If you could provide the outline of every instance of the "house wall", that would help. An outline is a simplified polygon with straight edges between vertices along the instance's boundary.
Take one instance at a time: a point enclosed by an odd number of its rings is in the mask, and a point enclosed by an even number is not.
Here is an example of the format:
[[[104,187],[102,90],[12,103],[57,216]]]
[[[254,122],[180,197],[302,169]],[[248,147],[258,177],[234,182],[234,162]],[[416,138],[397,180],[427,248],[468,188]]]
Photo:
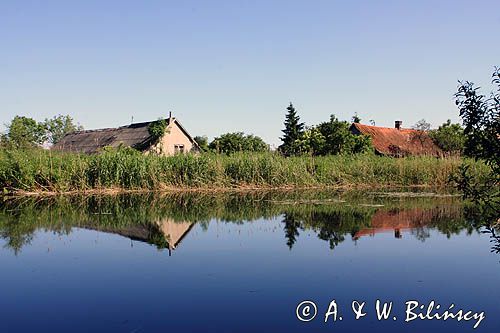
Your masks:
[[[158,144],[151,148],[151,151],[161,155],[165,155],[169,156],[181,152],[180,146],[183,146],[183,153],[194,152],[198,152],[195,146],[185,134],[174,120],[167,128],[166,134],[163,137]],[[180,148],[176,149],[176,146]]]

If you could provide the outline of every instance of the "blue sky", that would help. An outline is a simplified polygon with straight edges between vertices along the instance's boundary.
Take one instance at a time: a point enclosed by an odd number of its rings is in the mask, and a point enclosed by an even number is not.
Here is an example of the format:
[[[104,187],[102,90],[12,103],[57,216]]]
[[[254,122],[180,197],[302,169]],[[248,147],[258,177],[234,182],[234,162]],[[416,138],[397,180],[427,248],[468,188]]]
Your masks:
[[[40,120],[58,114],[70,114],[86,128],[112,127],[130,123],[132,115],[137,122],[166,117],[171,110],[193,135],[213,136],[230,131],[242,131],[261,136],[269,143],[278,144],[287,103],[292,100],[306,124],[311,125],[328,119],[331,113],[348,120],[356,111],[366,124],[372,118],[379,126],[393,126],[394,119],[401,119],[407,127],[423,117],[435,127],[447,119],[459,120],[452,98],[459,78],[471,80],[490,90],[489,79],[494,66],[500,64],[500,1],[313,1],[103,1],[0,1],[0,112],[3,124],[16,115],[25,115]]]

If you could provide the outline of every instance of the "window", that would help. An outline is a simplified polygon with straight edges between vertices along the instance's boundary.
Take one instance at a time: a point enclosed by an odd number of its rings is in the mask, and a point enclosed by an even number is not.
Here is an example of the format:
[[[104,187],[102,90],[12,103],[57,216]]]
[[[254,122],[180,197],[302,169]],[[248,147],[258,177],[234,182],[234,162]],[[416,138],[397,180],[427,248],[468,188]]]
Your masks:
[[[175,154],[180,153],[184,153],[184,145],[182,144],[175,144],[174,147],[174,152]]]

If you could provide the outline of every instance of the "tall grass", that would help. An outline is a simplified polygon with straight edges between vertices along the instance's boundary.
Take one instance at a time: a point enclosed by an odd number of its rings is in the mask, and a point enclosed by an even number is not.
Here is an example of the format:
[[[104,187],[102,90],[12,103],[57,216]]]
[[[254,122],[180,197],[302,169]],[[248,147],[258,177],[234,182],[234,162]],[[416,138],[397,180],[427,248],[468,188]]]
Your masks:
[[[307,156],[286,158],[274,153],[241,153],[228,156],[212,154],[190,155],[179,155],[168,157],[140,154],[129,150],[107,151],[97,155],[89,155],[62,153],[44,150],[0,150],[0,185],[4,192],[23,191],[40,191],[63,192],[113,188],[120,189],[142,189],[159,190],[169,188],[227,188],[248,187],[271,188],[275,187],[362,186],[402,186],[421,185],[444,186],[458,169],[463,161],[457,158],[412,157],[399,159],[369,155],[330,156],[316,157]],[[489,168],[480,162],[467,161],[471,164],[471,170],[479,175],[488,173]]]

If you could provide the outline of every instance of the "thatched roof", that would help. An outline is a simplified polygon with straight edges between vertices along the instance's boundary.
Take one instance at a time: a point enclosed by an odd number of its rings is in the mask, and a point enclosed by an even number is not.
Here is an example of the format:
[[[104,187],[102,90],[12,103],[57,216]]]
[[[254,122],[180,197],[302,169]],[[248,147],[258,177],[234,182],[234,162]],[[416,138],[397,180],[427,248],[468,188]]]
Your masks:
[[[375,126],[364,125],[357,123],[353,123],[351,127],[351,131],[356,134],[362,134],[370,136],[372,140],[372,144],[377,153],[384,155],[398,156],[419,155],[424,155],[439,156],[443,154],[440,148],[434,144],[433,140],[428,136],[427,132],[413,129],[377,127]]]
[[[132,147],[141,150],[147,149],[152,143],[152,139],[148,127],[153,122],[143,122],[115,128],[109,128],[93,130],[88,130],[73,132],[66,135],[56,144],[51,148],[56,150],[73,151],[87,153],[94,153],[107,146],[116,147],[121,146]]]
[[[131,147],[141,151],[145,151],[157,142],[151,135],[149,131],[149,125],[155,121],[150,121],[123,126],[116,128],[109,128],[79,131],[66,134],[61,140],[51,148],[55,150],[78,152],[91,154],[99,151],[106,146],[115,147],[123,146],[124,147]],[[175,117],[165,119],[167,126],[170,126],[170,121],[178,127],[195,147],[200,148],[196,142],[179,122]]]
[[[194,225],[192,222],[177,222],[167,218],[153,223],[140,224],[115,228],[117,227],[102,226],[98,224],[92,225],[82,226],[82,228],[113,234],[116,234],[128,238],[132,240],[144,242],[167,248],[171,250],[175,249],[189,232]],[[156,243],[157,240],[163,240],[160,244]]]

